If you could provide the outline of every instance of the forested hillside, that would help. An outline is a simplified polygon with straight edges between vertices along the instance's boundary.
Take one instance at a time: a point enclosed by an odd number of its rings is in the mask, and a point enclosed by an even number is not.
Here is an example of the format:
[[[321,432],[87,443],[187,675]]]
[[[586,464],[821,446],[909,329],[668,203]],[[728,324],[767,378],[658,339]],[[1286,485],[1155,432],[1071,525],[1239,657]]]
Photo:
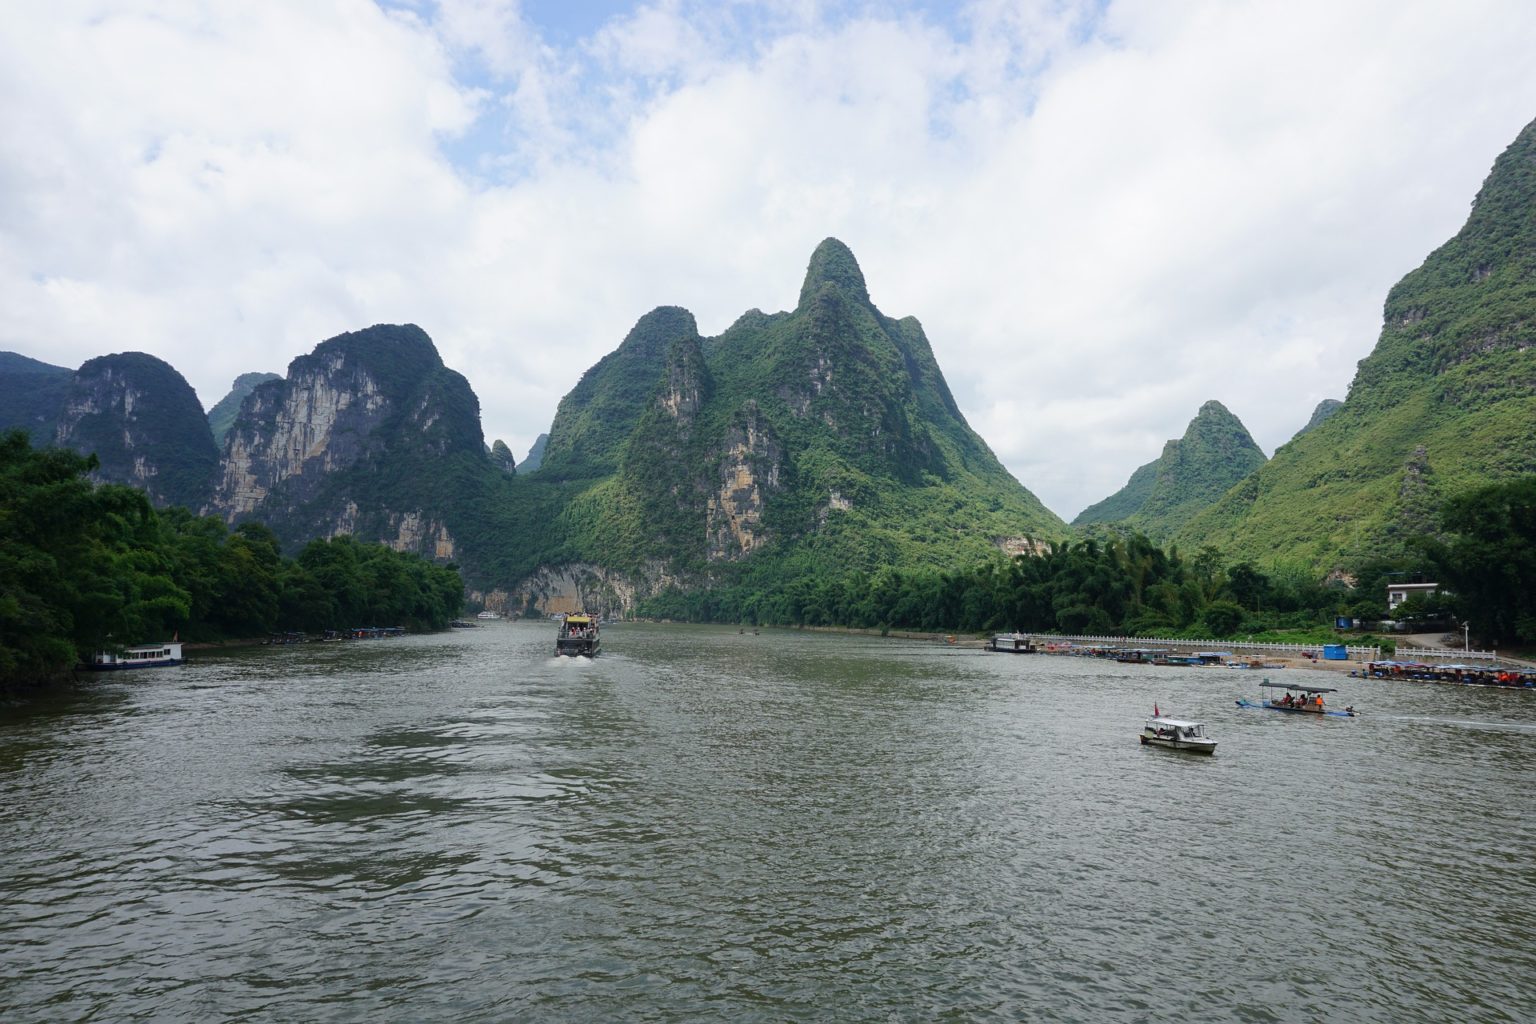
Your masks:
[[[1383,328],[1374,351],[1361,362],[1343,406],[1318,425],[1280,448],[1270,462],[1176,535],[1185,546],[1213,543],[1236,556],[1265,561],[1297,557],[1320,570],[1348,568],[1369,558],[1403,554],[1408,538],[1434,527],[1435,512],[1452,493],[1536,471],[1536,265],[1536,126],[1533,122],[1496,161],[1462,230],[1398,283],[1386,297]]]
[[[559,407],[539,469],[514,481],[505,577],[575,562],[616,577],[638,598],[665,585],[696,591],[735,585],[765,591],[807,574],[900,565],[954,567],[1065,536],[1065,526],[1005,470],[956,407],[919,322],[888,318],[872,305],[856,259],[843,243],[828,238],[813,253],[795,310],[770,315],[750,310],[719,337],[701,338],[688,311],[664,306],[642,317],[620,347],[589,370]]]
[[[1131,529],[1159,541],[1173,535],[1195,515],[1214,504],[1233,486],[1265,463],[1265,456],[1241,422],[1218,401],[1206,401],[1181,437],[1167,442],[1159,458],[1135,471],[1123,490],[1078,514],[1072,525],[1110,524]]]

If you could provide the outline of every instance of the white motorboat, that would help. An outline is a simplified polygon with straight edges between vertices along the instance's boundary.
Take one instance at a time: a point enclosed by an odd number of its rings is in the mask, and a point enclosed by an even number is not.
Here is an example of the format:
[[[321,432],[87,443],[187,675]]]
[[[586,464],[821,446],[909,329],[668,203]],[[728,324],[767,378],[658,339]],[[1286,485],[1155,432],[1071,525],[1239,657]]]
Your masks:
[[[1147,719],[1140,737],[1141,744],[1159,746],[1196,753],[1213,754],[1218,742],[1207,736],[1204,723],[1190,720],[1178,719],[1158,714]]]

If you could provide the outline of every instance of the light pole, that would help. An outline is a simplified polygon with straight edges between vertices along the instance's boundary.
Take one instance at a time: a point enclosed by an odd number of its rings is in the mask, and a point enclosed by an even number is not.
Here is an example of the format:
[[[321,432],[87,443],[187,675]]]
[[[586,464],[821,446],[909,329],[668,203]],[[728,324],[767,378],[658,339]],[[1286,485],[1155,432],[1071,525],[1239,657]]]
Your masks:
[[[1463,625],[1464,635],[1464,652],[1469,652],[1469,623],[1464,621]]]

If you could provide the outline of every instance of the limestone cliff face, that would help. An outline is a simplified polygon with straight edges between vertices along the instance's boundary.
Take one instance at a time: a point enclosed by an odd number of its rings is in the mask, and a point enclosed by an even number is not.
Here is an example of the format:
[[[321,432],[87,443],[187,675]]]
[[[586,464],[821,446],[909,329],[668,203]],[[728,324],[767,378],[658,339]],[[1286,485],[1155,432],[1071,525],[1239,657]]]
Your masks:
[[[286,381],[255,389],[246,400],[227,438],[214,504],[230,518],[254,511],[276,485],[293,479],[287,498],[304,502],[323,481],[325,473],[353,465],[362,457],[364,444],[382,422],[389,403],[370,369],[339,349],[319,359],[296,360]]]
[[[445,367],[430,339],[419,327],[382,325],[332,338],[290,364],[286,378],[257,385],[246,398],[228,433],[209,510],[233,522],[246,517],[260,518],[292,545],[315,536],[350,534],[444,561],[462,555],[453,524],[468,514],[463,498],[465,474],[497,473],[486,452],[478,418],[478,402],[463,377]]]
[[[179,505],[196,509],[206,500],[218,456],[207,420],[193,390],[178,372],[158,358],[142,353],[122,353],[90,359],[73,375],[59,412],[53,442],[99,458],[100,467],[93,475],[97,480],[143,488],[157,506]]]
[[[671,420],[680,438],[686,441],[691,435],[695,421],[713,389],[711,377],[707,368],[697,335],[685,335],[672,345],[654,403],[661,413]]]
[[[706,509],[708,560],[714,562],[740,560],[761,545],[768,537],[762,521],[768,495],[779,489],[784,450],[762,417],[755,402],[748,401],[740,420],[727,434],[713,491],[708,495]]]
[[[490,610],[509,616],[518,615],[531,606],[541,615],[556,615],[584,612],[606,618],[622,616],[632,610],[639,596],[669,582],[654,564],[641,573],[622,573],[591,563],[578,562],[558,567],[543,567],[510,590],[498,589],[487,592],[471,590],[467,596]]]

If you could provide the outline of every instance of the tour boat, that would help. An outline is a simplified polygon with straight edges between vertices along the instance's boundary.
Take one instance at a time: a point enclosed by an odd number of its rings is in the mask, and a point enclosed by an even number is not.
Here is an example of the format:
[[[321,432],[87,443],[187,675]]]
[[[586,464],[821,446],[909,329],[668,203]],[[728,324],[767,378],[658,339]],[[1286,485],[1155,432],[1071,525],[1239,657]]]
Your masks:
[[[1032,642],[1028,635],[1016,633],[1010,634],[996,634],[992,637],[988,649],[998,652],[1019,653],[1036,653],[1038,649]]]
[[[576,656],[593,657],[598,653],[600,641],[598,622],[595,618],[584,613],[566,615],[560,626],[557,637],[556,656]]]
[[[1208,755],[1213,754],[1218,742],[1206,736],[1204,723],[1174,718],[1160,714],[1155,706],[1153,716],[1147,719],[1139,738],[1142,745],[1150,745]]]
[[[172,641],[157,644],[132,646],[118,651],[97,651],[90,662],[82,667],[94,671],[102,671],[158,667],[179,665],[184,662],[182,643]]]
[[[1267,678],[1259,685],[1273,690],[1278,689],[1286,691],[1283,698],[1266,697],[1257,702],[1241,698],[1236,701],[1238,706],[1248,708],[1260,708],[1300,714],[1311,714],[1340,717],[1354,717],[1358,714],[1352,706],[1339,710],[1326,708],[1322,694],[1337,692],[1335,688],[1313,687],[1296,684],[1271,683]]]

